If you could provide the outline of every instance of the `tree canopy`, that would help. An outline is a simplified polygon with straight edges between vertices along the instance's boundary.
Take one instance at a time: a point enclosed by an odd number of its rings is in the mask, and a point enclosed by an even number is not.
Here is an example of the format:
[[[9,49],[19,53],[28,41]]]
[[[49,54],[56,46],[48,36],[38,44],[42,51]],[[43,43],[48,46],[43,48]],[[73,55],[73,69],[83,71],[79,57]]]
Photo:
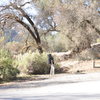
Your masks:
[[[48,47],[52,51],[51,47],[50,48],[51,44],[55,44],[55,45],[51,45],[53,46],[55,47],[58,45],[64,44],[64,47],[61,47],[66,50],[73,49],[73,51],[78,52],[80,52],[85,49],[91,47],[91,44],[96,42],[100,35],[100,17],[100,1],[96,0],[31,0],[33,1],[25,0],[19,1],[21,0],[13,0],[7,4],[3,5],[0,6],[0,19],[1,29],[7,29],[4,27],[15,27],[13,26],[17,23],[21,24],[28,32],[29,35],[30,33],[37,45],[38,50],[42,53],[43,52],[42,47],[44,48]],[[50,41],[50,35],[56,38],[54,38],[57,44],[58,41],[60,41],[59,44],[56,45],[52,39]]]

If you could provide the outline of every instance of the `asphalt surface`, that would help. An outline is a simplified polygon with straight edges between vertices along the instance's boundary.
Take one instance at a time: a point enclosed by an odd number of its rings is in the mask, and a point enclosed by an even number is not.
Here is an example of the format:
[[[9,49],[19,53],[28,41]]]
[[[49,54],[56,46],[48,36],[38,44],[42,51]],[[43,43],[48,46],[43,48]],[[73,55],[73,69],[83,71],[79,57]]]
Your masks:
[[[69,75],[65,74],[59,75],[54,76],[49,79],[41,80],[37,81],[19,82],[6,85],[1,85],[0,88],[0,100],[100,100],[100,73],[93,73],[89,74],[81,74]]]

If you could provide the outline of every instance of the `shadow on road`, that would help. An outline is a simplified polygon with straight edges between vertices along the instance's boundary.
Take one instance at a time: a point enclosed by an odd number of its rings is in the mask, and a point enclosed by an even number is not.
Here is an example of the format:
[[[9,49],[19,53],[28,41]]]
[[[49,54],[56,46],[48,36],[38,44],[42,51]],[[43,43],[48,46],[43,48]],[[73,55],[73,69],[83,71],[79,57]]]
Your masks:
[[[71,83],[76,83],[80,81],[55,81],[57,80],[53,81],[47,81],[43,80],[45,81],[34,81],[24,82],[12,84],[1,86],[0,85],[0,89],[14,89],[18,88],[16,89],[21,88],[19,89],[24,88],[32,88],[35,87],[33,88],[41,87],[55,85],[64,84],[68,83],[66,84]]]
[[[65,75],[54,77],[44,79],[40,80],[32,81],[34,80],[30,81],[22,82],[17,82],[5,85],[1,85],[0,88],[0,89],[4,90],[11,89],[17,89],[21,88],[19,89],[24,88],[35,88],[49,86],[63,84],[74,83],[83,82],[95,80],[99,80],[100,78],[100,73],[96,73],[94,74],[81,74],[69,75]]]
[[[100,100],[100,94],[90,94],[84,95],[80,94],[82,95],[78,94],[72,94],[74,95],[68,94],[64,94],[62,95],[56,94],[52,95],[48,95],[42,96],[22,96],[18,98],[16,97],[6,97],[4,98],[0,97],[0,100],[82,100],[80,99],[84,100],[82,99],[87,100]]]

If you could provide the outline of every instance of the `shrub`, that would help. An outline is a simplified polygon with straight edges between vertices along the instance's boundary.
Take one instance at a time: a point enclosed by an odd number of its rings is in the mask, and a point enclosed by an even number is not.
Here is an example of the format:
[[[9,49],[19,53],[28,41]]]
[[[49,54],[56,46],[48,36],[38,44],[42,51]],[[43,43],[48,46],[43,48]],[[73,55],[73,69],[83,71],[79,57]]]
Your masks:
[[[9,52],[3,49],[0,49],[0,77],[4,80],[10,80],[16,78],[16,76],[19,72],[18,69],[13,67],[13,60]]]
[[[23,55],[21,54],[17,55],[15,61],[15,65],[14,63],[15,67],[17,67],[20,71],[22,73],[27,73],[28,72],[28,68],[31,64],[33,60],[34,56],[34,53],[30,52],[26,52],[28,53],[24,53]]]
[[[50,67],[47,62],[47,55],[48,54],[44,53],[40,55],[39,53],[35,53],[34,56],[32,63],[30,67],[33,67],[33,74],[45,74],[49,73],[49,69]]]
[[[47,53],[40,54],[37,52],[35,53],[29,52],[27,53],[26,53],[22,55],[20,55],[22,54],[18,55],[16,63],[18,67],[18,68],[22,73],[35,74],[48,74],[50,70],[50,65],[48,64]],[[59,67],[56,63],[55,65],[56,71],[59,71]]]

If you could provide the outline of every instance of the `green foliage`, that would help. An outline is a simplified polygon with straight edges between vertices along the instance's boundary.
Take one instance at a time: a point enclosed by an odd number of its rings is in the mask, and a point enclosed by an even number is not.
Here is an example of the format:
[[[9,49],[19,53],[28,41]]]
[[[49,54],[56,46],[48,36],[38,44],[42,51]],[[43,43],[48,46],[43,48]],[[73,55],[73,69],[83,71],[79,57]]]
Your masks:
[[[23,55],[21,54],[17,55],[15,62],[14,66],[15,64],[15,68],[16,66],[20,71],[22,73],[27,73],[28,69],[28,68],[32,62],[32,61],[34,57],[34,53],[30,52],[26,52],[28,53],[24,53]]]
[[[49,73],[49,69],[50,67],[47,62],[47,55],[48,54],[44,53],[40,55],[39,53],[35,53],[34,56],[32,63],[32,65],[31,65],[33,68],[33,73],[36,74],[45,74]]]
[[[21,54],[19,55],[18,56],[16,60],[16,66],[18,66],[18,70],[19,69],[21,73],[36,74],[48,74],[50,70],[50,65],[48,64],[47,53],[39,54],[38,52],[34,53],[30,52],[28,52],[22,55]],[[59,67],[56,63],[55,66],[56,71],[59,71]]]
[[[2,78],[4,80],[8,80],[16,78],[16,76],[19,72],[18,69],[13,67],[13,60],[9,52],[3,49],[0,49],[0,78]]]
[[[46,37],[46,41],[44,40],[44,42],[47,42],[47,45],[44,46],[44,48],[46,48],[46,51],[52,51],[52,52],[64,52],[64,51],[67,51],[66,44],[67,44],[66,42],[67,42],[66,39],[63,35],[58,33],[53,35],[49,35]],[[48,46],[47,46],[48,45]],[[47,48],[48,47],[48,48]]]
[[[97,43],[100,43],[100,38],[98,38],[97,41]]]

